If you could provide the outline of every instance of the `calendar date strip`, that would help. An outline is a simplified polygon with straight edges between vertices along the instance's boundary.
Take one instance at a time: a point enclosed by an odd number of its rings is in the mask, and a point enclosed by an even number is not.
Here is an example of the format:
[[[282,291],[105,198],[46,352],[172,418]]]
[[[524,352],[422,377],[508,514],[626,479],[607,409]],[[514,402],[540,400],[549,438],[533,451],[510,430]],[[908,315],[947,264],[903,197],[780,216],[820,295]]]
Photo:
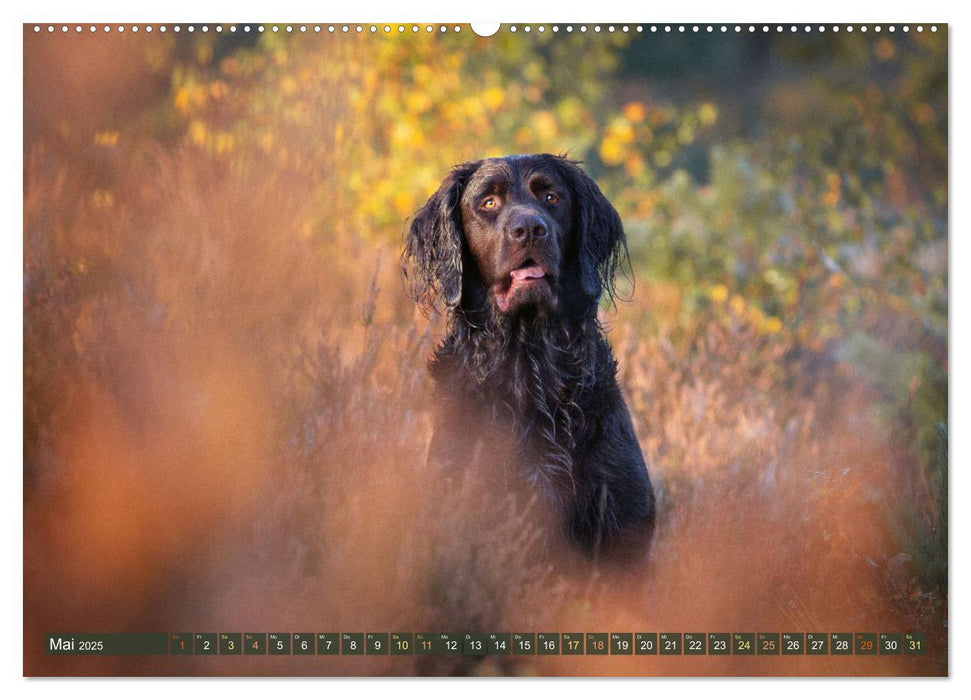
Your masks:
[[[389,656],[437,655],[441,656],[536,655],[634,656],[639,655],[682,656],[838,656],[842,655],[871,656],[919,655],[925,653],[926,637],[925,633],[865,632],[821,632],[799,633],[758,632],[694,632],[456,633],[318,632],[284,633],[204,632],[200,633],[66,633],[46,635],[45,646],[48,655],[61,655],[268,656]]]

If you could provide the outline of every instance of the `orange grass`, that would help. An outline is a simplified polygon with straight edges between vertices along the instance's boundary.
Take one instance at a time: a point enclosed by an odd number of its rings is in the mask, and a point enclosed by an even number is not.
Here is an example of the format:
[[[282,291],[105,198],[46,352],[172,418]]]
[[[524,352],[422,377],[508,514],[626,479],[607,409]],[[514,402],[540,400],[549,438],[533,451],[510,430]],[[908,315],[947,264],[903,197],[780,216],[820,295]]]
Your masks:
[[[546,545],[545,524],[522,499],[482,496],[474,474],[434,474],[424,457],[431,432],[429,382],[424,366],[440,326],[418,315],[402,290],[396,250],[370,244],[347,232],[312,240],[302,235],[314,184],[257,157],[244,172],[191,147],[136,143],[105,163],[56,139],[27,147],[25,173],[25,362],[24,671],[33,674],[366,674],[473,673],[607,675],[934,675],[947,673],[946,600],[919,587],[901,524],[905,513],[932,507],[913,500],[894,466],[894,442],[872,416],[873,390],[837,363],[818,369],[794,360],[786,343],[731,315],[684,328],[676,289],[640,277],[633,302],[606,316],[624,390],[659,493],[659,528],[649,556],[628,566],[596,565],[561,544]],[[466,665],[404,657],[179,658],[51,657],[42,652],[43,634],[52,631],[591,631],[752,632],[921,631],[928,634],[928,653],[919,657],[530,657]],[[110,200],[92,195],[92,172],[111,193]]]

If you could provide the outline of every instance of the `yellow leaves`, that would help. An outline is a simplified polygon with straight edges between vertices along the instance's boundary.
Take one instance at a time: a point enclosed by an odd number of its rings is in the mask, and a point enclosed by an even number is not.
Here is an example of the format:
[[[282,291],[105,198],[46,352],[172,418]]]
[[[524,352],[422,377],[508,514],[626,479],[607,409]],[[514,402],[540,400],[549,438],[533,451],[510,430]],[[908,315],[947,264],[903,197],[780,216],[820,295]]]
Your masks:
[[[393,209],[394,213],[393,219],[401,219],[414,211],[414,201],[409,194],[403,191],[391,178],[381,178],[369,183],[369,186],[361,193],[361,197],[356,209],[373,220],[387,221]]]
[[[460,105],[456,102],[450,101],[446,101],[440,108],[441,117],[447,122],[460,122],[463,118],[463,111]]]
[[[623,165],[626,173],[633,178],[643,176],[648,170],[647,157],[658,168],[664,169],[671,166],[682,147],[694,143],[698,136],[698,129],[712,126],[717,122],[719,115],[718,107],[712,102],[701,103],[697,108],[681,112],[665,106],[648,106],[641,102],[628,102],[621,109],[619,114],[612,118],[606,127],[599,148],[601,159],[606,165]]]
[[[772,316],[765,319],[762,328],[763,332],[770,334],[774,334],[780,332],[783,327],[782,321],[778,317]]]
[[[607,137],[600,143],[599,154],[601,159],[607,166],[614,166],[620,164],[624,159],[626,154],[623,145],[617,140],[613,138]]]
[[[409,121],[399,121],[393,126],[391,136],[393,144],[398,147],[402,147],[412,149],[418,149],[425,145],[425,138],[423,133],[418,125]]]
[[[707,295],[712,302],[718,305],[727,304],[728,309],[732,315],[738,319],[744,319],[761,335],[777,334],[783,330],[783,323],[777,316],[768,316],[755,304],[746,303],[745,299],[739,294],[730,294],[728,287],[721,283],[711,286],[708,290]]]
[[[202,122],[198,120],[194,120],[189,124],[188,134],[191,142],[200,147],[205,145],[208,134],[207,126]]]
[[[708,101],[699,107],[698,114],[698,119],[701,125],[706,127],[711,126],[718,120],[718,107]]]
[[[455,52],[451,52],[440,58],[441,61],[448,70],[449,71],[454,71],[461,68],[465,57],[456,51]]]
[[[405,109],[411,114],[417,115],[422,114],[431,109],[434,105],[433,101],[425,91],[419,91],[409,91],[405,96],[404,101]]]
[[[399,216],[406,217],[412,214],[418,205],[411,193],[399,189],[394,195],[393,202],[394,207]]]
[[[551,112],[543,110],[535,113],[532,118],[532,126],[538,138],[542,141],[550,141],[554,139],[558,132],[558,126],[555,118]]]
[[[418,86],[426,86],[432,82],[434,77],[434,74],[431,68],[425,64],[419,64],[414,67],[412,71],[413,79]]]
[[[210,131],[202,121],[198,120],[193,120],[190,124],[187,132],[190,142],[199,147],[209,148],[214,152],[221,155],[230,152],[233,148],[235,140],[232,134],[225,132],[220,132]]]
[[[760,308],[754,305],[748,305],[746,309],[746,317],[755,328],[761,331],[765,322],[765,318],[764,314]]]
[[[608,137],[616,139],[620,144],[631,144],[635,139],[635,132],[630,122],[624,118],[614,118],[608,127],[607,131]]]
[[[187,111],[190,105],[190,96],[191,94],[189,86],[183,86],[176,90],[174,98],[174,105],[178,111],[183,112]]]
[[[196,113],[204,107],[209,99],[220,99],[228,95],[229,87],[224,81],[218,80],[208,84],[193,82],[189,82],[176,89],[173,100],[175,108],[180,112],[186,114]]]
[[[598,160],[612,169],[607,186],[630,188],[625,207],[640,218],[657,218],[668,195],[651,192],[660,177],[653,170],[682,161],[679,128],[688,121],[691,125],[682,136],[716,122],[720,110],[712,103],[688,105],[654,104],[639,94],[608,107],[598,95],[615,94],[589,86],[593,72],[576,76],[578,90],[565,89],[553,57],[516,42],[523,60],[503,61],[484,60],[481,51],[454,51],[448,42],[409,42],[410,33],[400,41],[377,43],[338,38],[307,45],[295,37],[264,37],[260,46],[219,57],[203,69],[187,64],[174,77],[172,94],[185,142],[213,154],[235,153],[244,161],[281,163],[293,170],[301,161],[313,177],[339,181],[346,191],[339,204],[324,200],[318,206],[332,215],[339,212],[349,227],[360,227],[363,236],[383,237],[387,226],[414,212],[417,195],[433,191],[446,167],[463,158],[519,152],[568,151],[574,158]],[[429,187],[417,187],[414,172],[428,163],[433,171]],[[455,143],[464,143],[462,153],[455,152]]]
[[[119,139],[119,132],[115,131],[107,131],[96,133],[94,137],[94,145],[107,148],[113,148],[117,146]]]
[[[732,294],[728,302],[728,306],[733,313],[739,316],[743,315],[746,306],[743,298],[738,294]]]
[[[582,102],[577,98],[573,96],[568,96],[559,102],[556,108],[557,115],[561,124],[565,130],[574,130],[582,127],[588,115]]]
[[[484,116],[484,106],[480,100],[475,96],[470,96],[458,102],[465,117],[473,119]]]
[[[623,117],[616,117],[609,124],[599,149],[600,156],[604,163],[611,166],[619,165],[627,159],[629,152],[629,146],[635,141],[635,133],[630,121]]]
[[[491,86],[482,95],[483,102],[490,111],[495,111],[499,109],[505,100],[505,92],[500,86]]]
[[[727,300],[729,292],[727,287],[723,284],[716,284],[709,289],[709,298],[716,303],[723,303]]]

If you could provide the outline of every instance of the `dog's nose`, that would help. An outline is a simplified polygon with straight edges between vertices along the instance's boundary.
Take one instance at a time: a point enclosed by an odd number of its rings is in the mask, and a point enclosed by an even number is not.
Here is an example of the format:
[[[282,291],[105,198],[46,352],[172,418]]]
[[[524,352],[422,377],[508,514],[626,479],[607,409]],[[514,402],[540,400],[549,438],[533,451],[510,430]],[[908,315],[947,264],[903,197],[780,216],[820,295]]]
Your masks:
[[[527,243],[533,240],[539,240],[548,235],[548,228],[543,219],[535,214],[524,213],[514,216],[510,221],[507,230],[508,236],[514,241],[521,244]]]

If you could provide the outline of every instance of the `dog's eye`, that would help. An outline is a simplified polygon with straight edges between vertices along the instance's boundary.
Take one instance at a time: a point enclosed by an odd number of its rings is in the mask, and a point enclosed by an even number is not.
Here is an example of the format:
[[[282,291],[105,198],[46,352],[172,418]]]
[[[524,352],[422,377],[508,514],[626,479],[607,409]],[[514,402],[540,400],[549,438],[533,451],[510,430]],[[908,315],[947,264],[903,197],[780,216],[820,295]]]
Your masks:
[[[554,205],[558,203],[559,199],[558,195],[553,192],[548,192],[545,196],[546,203],[550,205]]]
[[[484,199],[480,205],[480,208],[489,210],[497,208],[499,205],[499,200],[495,197],[491,196]]]

